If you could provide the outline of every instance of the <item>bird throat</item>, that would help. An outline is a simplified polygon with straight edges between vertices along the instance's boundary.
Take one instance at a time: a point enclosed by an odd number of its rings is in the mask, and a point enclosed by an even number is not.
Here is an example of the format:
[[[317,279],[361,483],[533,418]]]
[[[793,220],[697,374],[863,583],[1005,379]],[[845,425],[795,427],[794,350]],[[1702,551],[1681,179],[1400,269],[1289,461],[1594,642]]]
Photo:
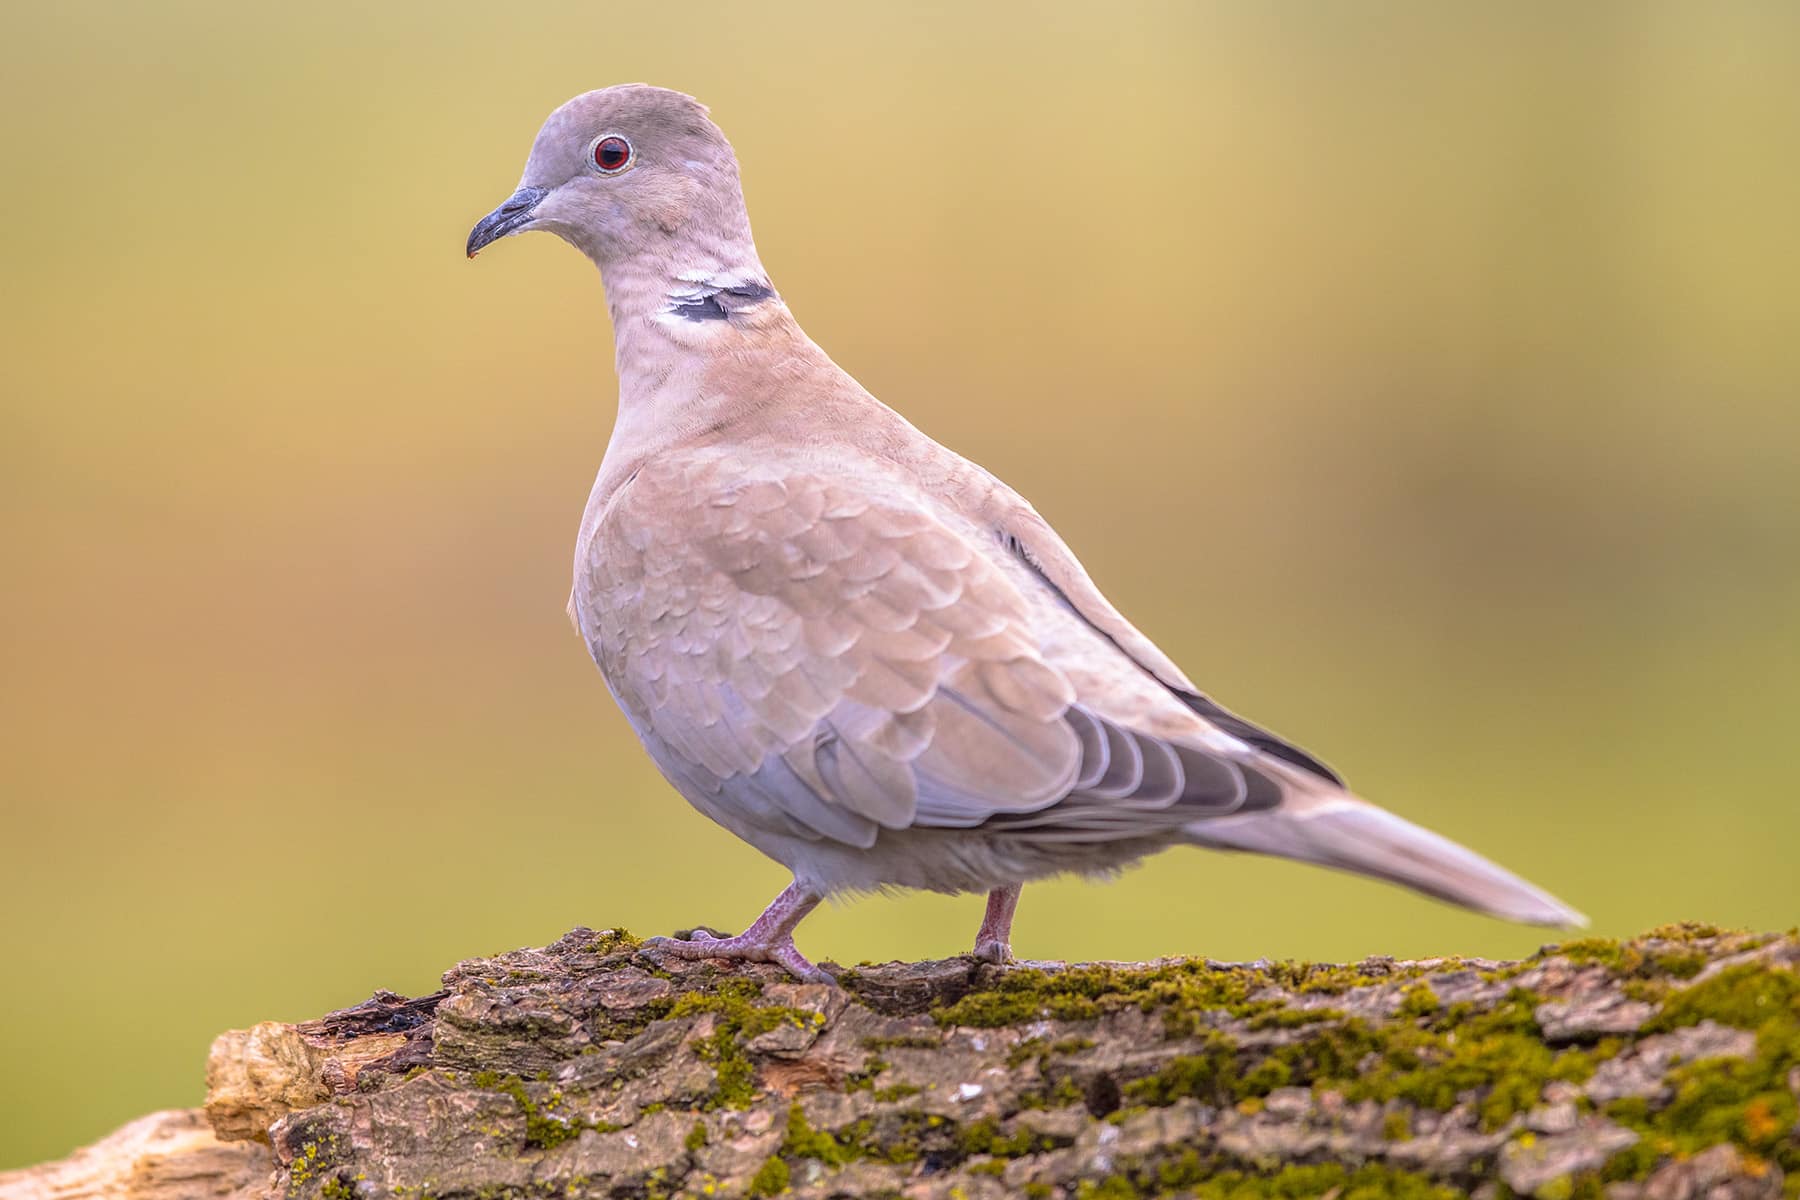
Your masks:
[[[659,319],[693,323],[726,322],[741,313],[746,313],[767,301],[779,298],[766,277],[750,272],[688,272],[680,276],[678,285],[666,294],[666,302],[658,314]]]

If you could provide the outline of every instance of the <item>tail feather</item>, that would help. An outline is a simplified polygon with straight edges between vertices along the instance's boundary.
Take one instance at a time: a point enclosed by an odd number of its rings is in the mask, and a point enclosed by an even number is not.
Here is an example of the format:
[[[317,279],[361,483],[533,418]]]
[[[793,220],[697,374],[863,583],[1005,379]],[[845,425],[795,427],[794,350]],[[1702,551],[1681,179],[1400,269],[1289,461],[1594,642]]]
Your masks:
[[[1551,895],[1462,846],[1348,794],[1316,790],[1286,781],[1288,793],[1280,807],[1266,811],[1197,821],[1183,828],[1190,841],[1210,848],[1264,853],[1383,879],[1500,918],[1528,924],[1558,927],[1585,926],[1587,918]]]

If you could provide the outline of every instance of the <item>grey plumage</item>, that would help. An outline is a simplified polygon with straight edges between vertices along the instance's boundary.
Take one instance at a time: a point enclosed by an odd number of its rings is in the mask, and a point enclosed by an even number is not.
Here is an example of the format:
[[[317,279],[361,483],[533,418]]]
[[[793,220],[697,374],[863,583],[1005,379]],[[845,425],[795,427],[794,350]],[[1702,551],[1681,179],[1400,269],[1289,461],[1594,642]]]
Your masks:
[[[556,110],[539,134],[518,193],[470,234],[470,254],[501,235],[546,228],[583,250],[602,270],[616,335],[621,409],[579,535],[569,610],[615,697],[660,769],[697,809],[794,871],[796,884],[749,933],[682,951],[772,957],[803,974],[812,970],[791,946],[791,927],[822,893],[893,886],[994,893],[984,952],[1001,956],[1017,885],[1055,872],[1105,872],[1180,842],[1279,855],[1370,874],[1509,919],[1560,925],[1580,920],[1568,907],[1466,850],[1354,798],[1319,760],[1215,704],[1106,600],[1053,529],[1004,482],[931,440],[861,388],[802,333],[755,254],[730,145],[693,100],[634,84],[587,94]],[[600,139],[624,137],[633,147],[628,170],[595,170],[590,155]]]

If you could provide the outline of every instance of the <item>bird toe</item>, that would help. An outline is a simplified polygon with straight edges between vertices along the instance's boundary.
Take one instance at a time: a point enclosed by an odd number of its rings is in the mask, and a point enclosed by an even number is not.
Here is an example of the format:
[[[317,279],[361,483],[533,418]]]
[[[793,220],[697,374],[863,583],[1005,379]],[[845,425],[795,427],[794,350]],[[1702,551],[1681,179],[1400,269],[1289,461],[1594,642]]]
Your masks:
[[[992,964],[1002,965],[1013,961],[1012,949],[1009,943],[1001,941],[984,941],[976,944],[971,954],[975,959]]]

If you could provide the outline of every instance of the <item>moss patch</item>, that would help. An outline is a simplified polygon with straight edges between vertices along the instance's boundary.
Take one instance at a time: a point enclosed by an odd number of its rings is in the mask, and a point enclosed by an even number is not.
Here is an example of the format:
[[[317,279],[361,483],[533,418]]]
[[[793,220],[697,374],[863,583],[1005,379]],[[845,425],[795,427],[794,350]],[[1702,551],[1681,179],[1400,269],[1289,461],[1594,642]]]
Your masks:
[[[593,952],[603,957],[615,954],[635,951],[642,945],[642,941],[624,928],[602,930],[596,937],[591,947]]]
[[[1421,1175],[1372,1164],[1351,1169],[1338,1164],[1296,1165],[1265,1174],[1219,1167],[1191,1150],[1183,1154],[1121,1171],[1099,1183],[1082,1183],[1075,1193],[1080,1200],[1133,1200],[1176,1193],[1202,1200],[1293,1200],[1329,1196],[1337,1200],[1461,1200],[1467,1193],[1434,1182]]]
[[[600,1132],[610,1132],[620,1127],[601,1122],[586,1121],[561,1111],[564,1101],[563,1092],[553,1088],[546,1090],[541,1100],[534,1096],[526,1083],[517,1075],[502,1076],[492,1071],[476,1072],[471,1081],[476,1088],[503,1093],[511,1097],[521,1110],[526,1122],[526,1142],[528,1146],[541,1149],[551,1149],[579,1135],[583,1130],[590,1129]]]
[[[831,1133],[814,1129],[809,1123],[802,1105],[797,1103],[790,1106],[785,1134],[779,1153],[787,1159],[811,1159],[833,1166],[840,1167],[857,1158],[866,1156],[867,1150],[859,1141],[858,1135],[866,1134],[866,1129],[858,1128],[842,1140]]]
[[[1544,948],[1535,959],[1561,956],[1575,963],[1600,965],[1625,981],[1625,991],[1634,998],[1652,1002],[1660,1001],[1675,983],[1697,976],[1707,963],[1708,955],[1694,944],[1702,940],[1724,936],[1727,932],[1705,924],[1692,923],[1662,926],[1639,938],[1625,941],[1599,938],[1580,939]]]
[[[1734,1144],[1754,1162],[1775,1162],[1792,1179],[1800,1176],[1800,1104],[1787,1084],[1791,1073],[1800,1069],[1800,975],[1756,961],[1731,966],[1709,979],[1671,994],[1648,1030],[1662,1031],[1710,1021],[1756,1031],[1756,1053],[1752,1059],[1715,1059],[1677,1065],[1666,1078],[1674,1094],[1660,1107],[1636,1097],[1612,1103],[1607,1115],[1644,1135],[1639,1145],[1607,1165],[1608,1179],[1642,1178],[1660,1157],[1689,1155],[1724,1141]]]
[[[1754,961],[1729,967],[1708,980],[1676,992],[1667,999],[1658,1017],[1649,1025],[1650,1030],[1666,1030],[1710,1020],[1744,1029],[1759,1030],[1772,1022],[1783,1027],[1793,1022],[1796,1004],[1800,1002],[1800,975]]]
[[[1332,1013],[1291,1009],[1283,1000],[1255,995],[1269,988],[1330,993],[1419,975],[1419,968],[1398,966],[1385,960],[1350,966],[1284,963],[1253,967],[1190,961],[1140,968],[1093,964],[1059,970],[1015,969],[998,976],[988,988],[934,1008],[932,1015],[941,1026],[1002,1027],[1044,1019],[1067,1021],[1095,1020],[1109,1012],[1134,1007],[1146,1013],[1161,1012],[1169,1036],[1193,1036],[1214,1013],[1261,1023],[1261,1027],[1296,1025],[1331,1019]]]
[[[776,1156],[790,1164],[810,1160],[837,1169],[862,1159],[901,1165],[927,1159],[936,1170],[950,1168],[974,1159],[1006,1160],[1049,1151],[1068,1142],[1019,1128],[1008,1132],[1001,1123],[990,1117],[962,1125],[938,1115],[917,1112],[885,1113],[877,1119],[861,1118],[836,1131],[812,1127],[803,1106],[796,1102],[789,1107],[784,1137]]]
[[[1153,1074],[1130,1083],[1122,1090],[1126,1098],[1136,1103],[1164,1107],[1186,1096],[1216,1106],[1226,1106],[1241,1098],[1237,1093],[1240,1074],[1237,1065],[1237,1047],[1234,1038],[1214,1031],[1198,1052],[1177,1057]]]
[[[805,1027],[823,1023],[822,1013],[782,1006],[756,1004],[762,989],[761,984],[747,979],[728,979],[720,981],[711,992],[691,992],[678,997],[667,1010],[667,1016],[675,1019],[709,1012],[718,1018],[714,1033],[700,1046],[700,1055],[715,1066],[717,1083],[711,1107],[748,1108],[756,1097],[755,1071],[743,1043],[784,1023]]]
[[[746,1194],[749,1197],[776,1197],[788,1189],[790,1181],[789,1167],[780,1158],[772,1158],[762,1165],[750,1181]]]
[[[1213,1030],[1197,1052],[1180,1056],[1155,1073],[1125,1086],[1125,1096],[1141,1105],[1164,1106],[1186,1096],[1219,1107],[1238,1105],[1286,1086],[1320,1086],[1340,1091],[1348,1100],[1402,1101],[1424,1108],[1443,1111],[1474,1095],[1484,1128],[1494,1131],[1537,1103],[1545,1084],[1554,1079],[1585,1080],[1600,1053],[1575,1048],[1556,1052],[1542,1042],[1533,1014],[1538,997],[1517,989],[1502,1004],[1488,1012],[1471,1012],[1463,1005],[1439,1011],[1432,996],[1433,1019],[1377,1025],[1352,1018],[1323,1027],[1290,1044],[1246,1054],[1231,1037]]]

